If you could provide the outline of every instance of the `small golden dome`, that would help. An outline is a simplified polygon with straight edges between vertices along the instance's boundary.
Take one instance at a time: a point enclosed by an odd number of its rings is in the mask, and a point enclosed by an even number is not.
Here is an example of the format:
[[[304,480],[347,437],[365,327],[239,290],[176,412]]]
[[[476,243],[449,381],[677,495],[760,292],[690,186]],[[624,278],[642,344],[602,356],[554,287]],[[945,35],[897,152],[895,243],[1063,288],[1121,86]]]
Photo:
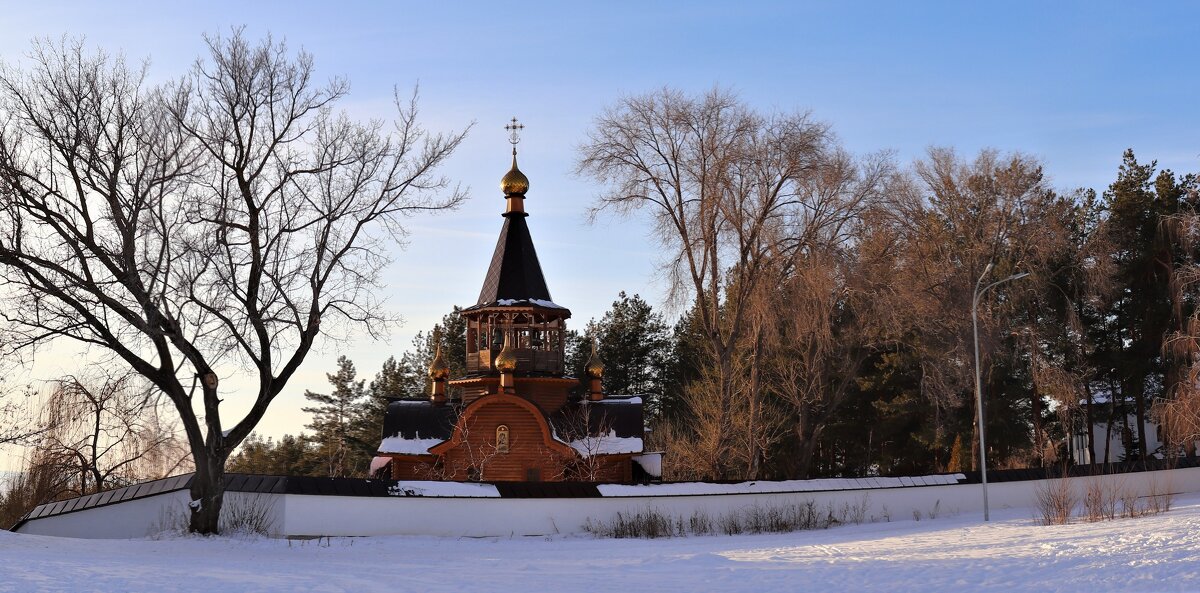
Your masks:
[[[429,367],[428,372],[429,377],[433,380],[444,380],[448,378],[450,370],[442,354],[441,345],[438,343],[434,357]]]
[[[593,337],[591,354],[585,366],[587,374],[592,378],[602,378],[605,368],[597,353],[596,339]]]
[[[517,364],[517,358],[511,346],[510,336],[509,332],[505,332],[505,337],[502,349],[495,359],[494,365],[496,369],[503,373],[510,373],[516,370]]]
[[[500,186],[504,194],[509,195],[523,195],[529,190],[529,180],[519,169],[517,165],[516,156],[514,151],[512,168],[502,179]]]

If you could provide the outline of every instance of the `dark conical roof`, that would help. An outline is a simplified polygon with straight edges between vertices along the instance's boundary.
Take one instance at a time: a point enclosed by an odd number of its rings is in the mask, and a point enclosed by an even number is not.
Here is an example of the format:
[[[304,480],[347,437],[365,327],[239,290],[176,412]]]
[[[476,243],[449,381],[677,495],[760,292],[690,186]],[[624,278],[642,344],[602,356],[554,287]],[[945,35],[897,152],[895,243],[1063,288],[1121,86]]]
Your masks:
[[[505,220],[476,306],[482,306],[508,303],[500,301],[524,301],[537,300],[549,302],[551,298],[539,263],[524,213],[509,213],[504,216]]]

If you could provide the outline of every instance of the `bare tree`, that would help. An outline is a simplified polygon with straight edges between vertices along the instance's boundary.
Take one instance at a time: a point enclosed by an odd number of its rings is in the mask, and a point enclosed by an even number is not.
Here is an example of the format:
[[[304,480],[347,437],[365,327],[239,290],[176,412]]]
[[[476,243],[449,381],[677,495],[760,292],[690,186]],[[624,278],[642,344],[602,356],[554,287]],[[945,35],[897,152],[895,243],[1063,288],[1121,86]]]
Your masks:
[[[1183,378],[1171,387],[1170,396],[1159,400],[1152,407],[1151,415],[1164,428],[1168,455],[1174,455],[1181,451],[1190,457],[1195,457],[1197,444],[1200,440],[1200,308],[1195,309],[1188,315],[1184,314],[1182,305],[1200,286],[1200,264],[1195,249],[1200,242],[1200,214],[1190,207],[1166,219],[1162,224],[1164,231],[1185,247],[1184,252],[1191,254],[1173,274],[1170,287],[1175,304],[1175,313],[1179,328],[1167,335],[1162,347],[1163,353],[1183,363]],[[1189,200],[1194,204],[1200,196],[1195,188],[1189,190]]]
[[[867,359],[894,343],[904,324],[898,319],[903,308],[893,289],[895,259],[888,234],[870,230],[859,220],[853,243],[817,245],[786,265],[788,271],[773,284],[777,287],[761,296],[760,311],[769,321],[763,358],[768,384],[786,414],[796,447],[790,456],[792,476],[807,478],[814,451],[825,428],[836,418],[841,407],[853,393]]]
[[[80,42],[35,42],[25,70],[6,64],[0,71],[0,288],[8,297],[0,343],[11,353],[63,337],[108,351],[166,395],[178,414],[194,463],[190,528],[197,533],[217,533],[226,457],[249,435],[321,336],[341,337],[359,329],[375,335],[389,320],[373,297],[389,241],[403,234],[401,219],[411,213],[455,207],[464,195],[434,173],[462,141],[465,133],[429,134],[418,125],[415,99],[396,102],[400,114],[393,130],[378,121],[359,123],[333,109],[349,88],[344,79],[316,82],[312,57],[268,38],[255,46],[236,31],[231,36],[207,38],[208,52],[183,79],[155,88],[146,83],[146,68],[130,68],[122,58],[87,52]],[[238,420],[222,418],[218,370],[254,377],[249,411]]]
[[[175,430],[163,423],[160,414],[161,395],[155,388],[140,384],[140,377],[131,373],[116,375],[99,373],[88,377],[70,376],[53,382],[53,387],[43,407],[41,425],[49,427],[36,444],[44,459],[54,459],[78,479],[72,489],[75,494],[84,495],[123,486],[140,480],[160,478],[186,465],[189,457]]]
[[[712,370],[716,441],[710,459],[710,477],[726,477],[746,470],[730,466],[736,394],[735,358],[747,335],[751,295],[760,285],[767,265],[776,252],[800,250],[816,234],[835,232],[844,217],[843,206],[810,189],[835,152],[826,126],[802,114],[764,116],[752,111],[728,92],[716,89],[694,99],[670,88],[654,93],[625,99],[599,117],[581,153],[578,169],[614,189],[602,195],[593,214],[609,207],[623,214],[649,208],[659,241],[667,250],[664,265],[676,303],[695,302]]]
[[[1068,235],[1063,227],[1065,205],[1046,185],[1040,162],[1020,153],[1002,155],[992,150],[983,150],[972,160],[963,160],[952,149],[932,148],[927,157],[914,163],[913,174],[895,186],[891,224],[900,231],[896,248],[903,253],[894,289],[902,293],[912,333],[921,337],[916,352],[922,361],[922,389],[933,405],[936,425],[935,444],[950,445],[942,429],[949,411],[959,410],[970,401],[972,362],[971,306],[974,284],[989,264],[994,266],[996,279],[1018,271],[1032,274],[1020,283],[1001,285],[980,306],[980,334],[982,358],[989,360],[1007,334],[1004,328],[1011,325],[1029,305],[1030,286],[1045,286],[1054,273],[1052,259],[1066,249]]]

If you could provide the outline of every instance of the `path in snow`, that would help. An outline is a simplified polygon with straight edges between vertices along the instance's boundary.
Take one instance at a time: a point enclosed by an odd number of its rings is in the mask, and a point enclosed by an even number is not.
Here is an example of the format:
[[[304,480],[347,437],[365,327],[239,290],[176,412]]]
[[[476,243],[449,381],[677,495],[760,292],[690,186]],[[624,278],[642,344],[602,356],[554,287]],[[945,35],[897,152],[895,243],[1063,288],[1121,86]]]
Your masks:
[[[712,591],[765,593],[783,591],[926,593],[953,591],[1067,591],[1093,593],[1108,591],[1200,591],[1200,496],[1179,499],[1171,513],[1138,519],[1048,527],[1033,525],[1031,508],[992,513],[999,520],[984,525],[977,516],[944,517],[934,520],[881,523],[787,534],[695,537],[652,540],[605,540],[580,537],[457,540],[422,537],[345,538],[300,542],[235,537],[105,541],[42,537],[0,532],[0,592],[55,591],[329,591],[444,592],[473,591],[680,592]]]

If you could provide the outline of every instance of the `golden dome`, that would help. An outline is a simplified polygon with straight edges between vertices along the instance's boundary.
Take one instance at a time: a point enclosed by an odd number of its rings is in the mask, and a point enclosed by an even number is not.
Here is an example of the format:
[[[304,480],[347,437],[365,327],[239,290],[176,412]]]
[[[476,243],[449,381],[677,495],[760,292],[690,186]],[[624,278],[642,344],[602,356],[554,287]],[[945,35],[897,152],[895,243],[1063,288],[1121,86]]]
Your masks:
[[[429,367],[428,372],[429,377],[433,380],[444,380],[448,378],[450,370],[442,354],[440,342],[436,347],[435,355]]]
[[[529,180],[519,169],[517,165],[516,156],[514,150],[512,169],[502,177],[500,186],[504,194],[509,195],[523,195],[529,190]]]
[[[510,334],[505,331],[505,338],[502,349],[495,359],[494,365],[496,369],[503,373],[510,373],[516,370],[517,364],[517,358],[511,347]]]
[[[589,376],[596,379],[602,378],[605,368],[597,353],[596,339],[593,337],[591,354],[585,366],[586,371]]]

